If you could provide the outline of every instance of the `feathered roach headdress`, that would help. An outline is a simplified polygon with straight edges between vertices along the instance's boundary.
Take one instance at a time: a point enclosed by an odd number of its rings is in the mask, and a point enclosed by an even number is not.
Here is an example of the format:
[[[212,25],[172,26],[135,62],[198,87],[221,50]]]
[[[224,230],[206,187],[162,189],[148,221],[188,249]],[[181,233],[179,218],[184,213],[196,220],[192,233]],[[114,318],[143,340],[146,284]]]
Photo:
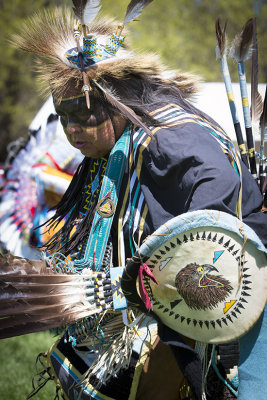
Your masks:
[[[181,75],[169,70],[163,66],[156,55],[136,55],[125,45],[125,26],[140,15],[145,7],[153,0],[131,0],[127,8],[122,24],[116,24],[113,20],[96,17],[100,9],[100,0],[73,0],[74,8],[74,15],[67,10],[57,9],[51,11],[47,10],[40,12],[25,22],[21,28],[21,32],[13,37],[14,43],[17,48],[45,57],[45,60],[37,60],[39,78],[45,91],[50,90],[56,99],[68,98],[85,92],[88,107],[90,107],[90,93],[99,94],[116,109],[134,123],[144,128],[142,122],[133,111],[123,103],[123,99],[118,93],[117,89],[123,81],[127,83],[128,90],[130,91],[133,78],[140,80],[151,80],[157,84],[175,87],[180,90],[182,97],[186,98],[196,91],[194,77],[188,74]]]

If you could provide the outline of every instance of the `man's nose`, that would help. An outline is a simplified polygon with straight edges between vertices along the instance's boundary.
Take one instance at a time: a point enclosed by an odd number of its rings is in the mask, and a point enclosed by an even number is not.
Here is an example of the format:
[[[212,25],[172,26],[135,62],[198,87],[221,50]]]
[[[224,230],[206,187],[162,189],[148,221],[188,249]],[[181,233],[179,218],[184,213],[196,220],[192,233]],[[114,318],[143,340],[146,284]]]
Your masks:
[[[78,124],[72,124],[74,123],[70,124],[72,123],[68,124],[66,129],[69,134],[76,133],[81,133],[82,131],[82,127]]]

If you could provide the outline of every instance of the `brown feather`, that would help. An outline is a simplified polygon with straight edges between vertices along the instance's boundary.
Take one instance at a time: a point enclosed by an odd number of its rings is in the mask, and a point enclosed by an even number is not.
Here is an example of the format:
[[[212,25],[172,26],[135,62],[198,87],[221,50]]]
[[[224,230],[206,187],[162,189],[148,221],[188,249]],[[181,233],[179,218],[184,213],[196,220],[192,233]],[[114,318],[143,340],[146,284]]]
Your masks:
[[[0,254],[0,266],[1,264],[0,273],[0,280],[2,275],[6,275],[5,276],[9,275],[24,276],[27,274],[39,274],[45,271],[49,274],[53,273],[51,269],[47,268],[46,262],[37,260],[31,260],[20,257],[16,257],[9,253],[4,255]]]
[[[9,254],[6,256],[0,256],[0,338],[14,336],[57,327],[72,323],[84,317],[100,312],[102,308],[97,306],[98,302],[94,300],[95,293],[87,295],[88,284],[88,280],[92,276],[73,274],[69,275],[61,273],[57,273],[47,267],[45,261],[33,261],[18,257]],[[105,306],[110,307],[109,288],[106,292],[108,298]]]
[[[21,314],[25,313],[25,309],[28,315],[37,310],[47,313],[51,308],[58,307],[62,309],[70,305],[73,307],[75,304],[80,305],[82,304],[76,293],[76,301],[71,295],[69,296],[62,295],[36,296],[32,298],[26,297],[11,298],[7,299],[7,301],[0,304],[0,314],[1,318],[4,316],[9,316]]]
[[[32,285],[28,283],[24,284],[23,287],[17,285],[13,283],[6,283],[6,281],[2,287],[2,282],[0,281],[1,288],[0,293],[0,306],[4,303],[15,301],[20,299],[31,300],[39,299],[42,301],[49,302],[56,297],[60,298],[65,296],[67,300],[67,297],[81,295],[85,294],[84,289],[84,282],[75,287],[71,285],[59,285],[55,286],[53,283],[44,285]],[[45,297],[49,295],[50,299]]]
[[[227,21],[226,21],[224,26],[223,29],[221,28],[220,23],[220,19],[218,18],[217,17],[215,25],[217,44],[218,45],[219,57],[222,58],[225,54],[227,49],[227,45],[226,32]]]
[[[259,122],[263,109],[263,103],[262,98],[258,91],[258,47],[257,40],[256,21],[256,17],[253,20],[253,38],[252,61],[251,84],[251,117],[252,127],[258,131],[259,127]]]
[[[84,8],[87,2],[87,0],[72,0],[73,6],[73,11],[76,17],[81,21],[82,21],[83,16]]]
[[[80,319],[85,318],[89,314],[86,312],[80,312],[79,315],[75,309],[71,314],[64,314],[59,318],[58,314],[49,318],[43,319],[37,316],[35,318],[33,321],[25,316],[21,322],[17,323],[17,316],[12,317],[12,316],[8,318],[7,325],[10,325],[10,327],[5,327],[4,320],[0,318],[1,323],[0,334],[0,339],[3,339],[16,336],[42,331],[55,328],[62,326],[68,325],[73,323]]]
[[[232,43],[232,45],[229,53],[230,57],[234,58],[236,62],[240,62],[245,61],[250,57],[252,48],[253,32],[253,17],[246,22],[246,23],[242,29],[241,32],[236,35]]]

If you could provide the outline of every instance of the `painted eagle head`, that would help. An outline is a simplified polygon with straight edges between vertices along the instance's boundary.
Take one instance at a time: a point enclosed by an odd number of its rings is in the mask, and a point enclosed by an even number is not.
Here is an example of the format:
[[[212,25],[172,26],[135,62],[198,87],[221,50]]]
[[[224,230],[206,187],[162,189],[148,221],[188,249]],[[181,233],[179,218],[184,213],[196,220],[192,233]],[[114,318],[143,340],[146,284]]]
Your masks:
[[[208,264],[200,265],[196,263],[190,263],[180,270],[175,279],[175,286],[178,292],[188,306],[189,308],[200,309],[198,310],[213,309],[220,302],[226,299],[232,289],[233,289],[229,281],[225,279],[220,275],[211,275],[210,271],[219,271],[212,265]]]

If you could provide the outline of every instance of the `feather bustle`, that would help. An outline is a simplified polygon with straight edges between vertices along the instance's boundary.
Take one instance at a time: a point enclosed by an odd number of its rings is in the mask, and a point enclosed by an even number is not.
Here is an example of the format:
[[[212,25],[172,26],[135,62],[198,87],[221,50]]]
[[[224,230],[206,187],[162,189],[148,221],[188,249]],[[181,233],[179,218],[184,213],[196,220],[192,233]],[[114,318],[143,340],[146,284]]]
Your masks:
[[[70,296],[80,296],[85,295],[85,289],[83,285],[78,286],[75,288],[68,286],[67,288],[64,286],[56,287],[52,284],[43,286],[39,285],[33,287],[27,284],[22,287],[9,283],[0,291],[0,306],[4,303],[20,300],[19,299],[31,300],[32,299],[36,301],[38,300],[46,303],[47,304],[54,301],[56,297],[61,298],[66,297],[66,299]],[[47,296],[51,297],[46,299],[46,295]]]
[[[99,312],[100,310],[95,301],[90,302],[87,294],[88,292],[88,280],[90,276],[59,274],[47,267],[45,261],[33,261],[10,255],[0,257],[0,338],[9,337],[58,327],[72,323],[91,314]],[[92,292],[89,296],[94,300],[94,291],[92,287]]]
[[[24,276],[28,274],[39,274],[45,271],[49,274],[49,273],[53,273],[51,269],[48,269],[45,261],[34,260],[30,260],[25,258],[13,256],[13,255],[9,253],[5,255],[0,255],[0,266],[1,264],[0,273],[0,280],[2,275],[6,275],[4,276],[11,275]]]
[[[42,315],[46,315],[53,312],[56,317],[58,312],[65,312],[67,308],[71,306],[74,310],[75,302],[68,301],[67,303],[65,295],[58,304],[51,304],[45,301],[44,297],[39,299],[39,298],[35,299],[31,301],[27,300],[27,301],[21,299],[15,302],[7,302],[7,304],[1,305],[0,310],[1,318],[13,316],[17,315],[21,316],[26,314],[30,315],[31,320],[35,312],[42,313]],[[55,302],[55,299],[52,299],[51,299],[50,303],[52,303],[52,300]],[[41,299],[44,301],[41,302]]]
[[[26,334],[42,331],[59,327],[71,324],[79,320],[88,316],[88,312],[82,312],[78,313],[76,309],[71,314],[67,314],[60,317],[57,315],[50,318],[42,319],[38,316],[35,317],[35,320],[27,320],[27,315],[21,323],[17,323],[17,316],[10,317],[9,322],[10,327],[6,328],[3,324],[3,320],[1,317],[0,339],[3,339]],[[10,322],[13,321],[13,324]]]

